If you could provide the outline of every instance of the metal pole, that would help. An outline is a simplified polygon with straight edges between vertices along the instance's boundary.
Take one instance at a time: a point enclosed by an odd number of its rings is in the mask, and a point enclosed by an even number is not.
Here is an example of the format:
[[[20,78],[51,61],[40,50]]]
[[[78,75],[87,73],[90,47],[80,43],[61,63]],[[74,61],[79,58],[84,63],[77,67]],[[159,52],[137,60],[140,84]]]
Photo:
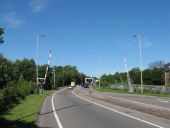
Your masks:
[[[63,87],[64,85],[64,66],[63,68]]]
[[[141,77],[141,92],[143,95],[143,75],[142,62],[142,44],[140,34],[138,37],[139,41],[140,53],[140,63]]]
[[[97,64],[99,75],[99,84],[98,88],[101,89],[101,81],[100,68],[100,63],[98,57],[97,59]]]
[[[36,75],[37,85],[38,87],[38,42],[39,40],[38,39],[39,35],[37,35],[36,46],[37,44],[36,49],[36,65],[37,63],[36,70]]]
[[[54,88],[55,86],[55,69],[53,70],[54,72]]]
[[[165,78],[164,76],[165,82],[165,87],[167,85],[167,81],[166,72],[165,70]]]
[[[99,75],[99,90],[101,87],[100,83],[101,85],[100,77]]]
[[[128,69],[126,59],[124,55],[124,59],[125,69],[127,74],[127,78],[129,87],[129,92],[132,92],[133,94],[133,87],[132,86],[130,77]]]

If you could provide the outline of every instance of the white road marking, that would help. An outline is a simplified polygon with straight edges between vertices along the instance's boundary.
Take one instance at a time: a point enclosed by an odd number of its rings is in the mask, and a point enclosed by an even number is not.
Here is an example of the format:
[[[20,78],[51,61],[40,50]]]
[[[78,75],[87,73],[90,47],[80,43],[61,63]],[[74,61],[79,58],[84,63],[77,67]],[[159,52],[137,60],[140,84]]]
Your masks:
[[[167,108],[159,106],[149,104],[136,101],[132,100],[125,99],[127,100],[125,101],[133,102],[138,104],[145,105],[152,107],[154,107],[166,110],[170,110],[169,108]],[[124,98],[119,98],[122,99]]]
[[[158,106],[146,103],[138,102],[139,101],[130,100],[126,99],[126,101],[133,102],[138,104],[145,105],[152,107],[154,107],[166,110],[170,110],[170,108]],[[156,97],[154,96],[148,96],[151,97]],[[141,95],[140,95],[142,97],[146,97]],[[125,98],[121,98],[119,99],[123,99]],[[112,97],[114,97],[113,95]],[[97,92],[97,91],[96,90],[96,92]],[[128,95],[128,94],[127,93],[127,95]],[[166,102],[166,101],[165,100],[165,102]],[[167,100],[167,102],[168,102],[168,101]]]
[[[76,94],[72,91],[73,94],[78,97],[84,100],[92,103],[99,106],[104,108],[115,112],[128,117],[142,122],[156,127],[159,128],[165,128],[163,127],[158,125],[144,120],[140,119],[130,115],[120,112],[116,110],[110,108],[102,105],[89,100],[82,97]]]
[[[156,99],[159,100],[161,102],[168,103],[168,101],[160,99]]]
[[[54,93],[51,100],[52,104],[52,108],[54,115],[55,118],[59,128],[63,128],[63,127],[56,112],[54,104],[54,96],[59,92],[55,92],[57,93]]]

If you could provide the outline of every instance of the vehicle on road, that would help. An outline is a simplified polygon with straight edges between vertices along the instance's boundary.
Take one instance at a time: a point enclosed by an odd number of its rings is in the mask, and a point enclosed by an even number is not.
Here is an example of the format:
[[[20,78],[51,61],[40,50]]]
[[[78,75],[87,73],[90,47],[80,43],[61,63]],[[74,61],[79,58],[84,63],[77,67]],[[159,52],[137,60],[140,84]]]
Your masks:
[[[69,86],[68,89],[73,89],[73,87],[71,86]]]

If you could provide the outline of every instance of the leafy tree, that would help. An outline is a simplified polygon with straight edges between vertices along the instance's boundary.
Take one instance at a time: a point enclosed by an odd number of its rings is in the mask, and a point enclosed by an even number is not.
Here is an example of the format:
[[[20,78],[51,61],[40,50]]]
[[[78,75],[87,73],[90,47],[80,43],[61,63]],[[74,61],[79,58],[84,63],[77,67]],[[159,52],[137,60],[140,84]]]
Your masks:
[[[23,75],[23,78],[27,81],[32,81],[36,82],[36,65],[33,59],[29,60],[30,59],[24,59],[22,60],[16,60],[14,64],[14,68],[15,66],[14,71],[15,79],[18,80],[19,80],[20,75]]]
[[[134,68],[131,70],[129,72],[131,78],[132,84],[140,84],[140,70],[137,66],[137,68]]]
[[[122,79],[118,72],[117,71],[114,75],[114,77],[113,77],[115,81],[115,84],[118,84],[122,82]]]
[[[5,87],[8,82],[12,80],[13,80],[14,76],[13,75],[13,62],[9,60],[8,60],[4,57],[1,55],[0,56],[0,88],[1,88]]]
[[[165,76],[164,69],[162,68],[154,68],[152,71],[152,84],[155,85],[164,85],[164,74]]]
[[[160,60],[161,61],[156,61],[149,64],[149,68],[151,69],[158,68],[164,68],[165,62],[164,62]]]
[[[61,66],[55,67],[57,66],[53,67],[55,69],[56,73],[56,85],[58,86],[62,86],[63,84],[66,85],[70,85],[71,82],[74,81],[77,83],[75,84],[79,84],[83,82],[84,82],[84,80],[86,76],[87,75],[82,74],[84,73],[79,73],[75,66],[67,65],[63,67]],[[51,77],[51,82],[53,85],[53,77]]]
[[[53,72],[52,68],[49,67],[47,74],[46,82],[45,83],[45,87],[43,88],[47,89],[51,89],[52,87],[52,83],[53,85],[52,81],[51,77],[52,79],[52,70]],[[45,76],[47,65],[42,65],[40,66],[39,67],[39,73],[38,71],[39,74],[39,78],[45,78]]]
[[[0,44],[3,44],[4,43],[3,36],[2,36],[4,33],[4,29],[2,28],[0,28]]]
[[[127,77],[127,73],[125,72],[121,72],[123,73],[119,73],[119,75],[121,79],[121,83],[124,84],[128,84]]]
[[[145,69],[143,72],[143,83],[146,85],[152,85],[153,83],[153,79],[152,70],[150,69]]]

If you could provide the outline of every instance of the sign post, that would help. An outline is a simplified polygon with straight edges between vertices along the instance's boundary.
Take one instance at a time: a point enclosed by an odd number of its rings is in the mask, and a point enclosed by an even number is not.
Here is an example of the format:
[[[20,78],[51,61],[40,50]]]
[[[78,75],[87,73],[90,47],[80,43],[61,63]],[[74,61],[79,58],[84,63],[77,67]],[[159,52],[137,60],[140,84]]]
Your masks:
[[[166,64],[165,64],[164,68],[165,66],[165,86],[170,86],[170,63]]]

